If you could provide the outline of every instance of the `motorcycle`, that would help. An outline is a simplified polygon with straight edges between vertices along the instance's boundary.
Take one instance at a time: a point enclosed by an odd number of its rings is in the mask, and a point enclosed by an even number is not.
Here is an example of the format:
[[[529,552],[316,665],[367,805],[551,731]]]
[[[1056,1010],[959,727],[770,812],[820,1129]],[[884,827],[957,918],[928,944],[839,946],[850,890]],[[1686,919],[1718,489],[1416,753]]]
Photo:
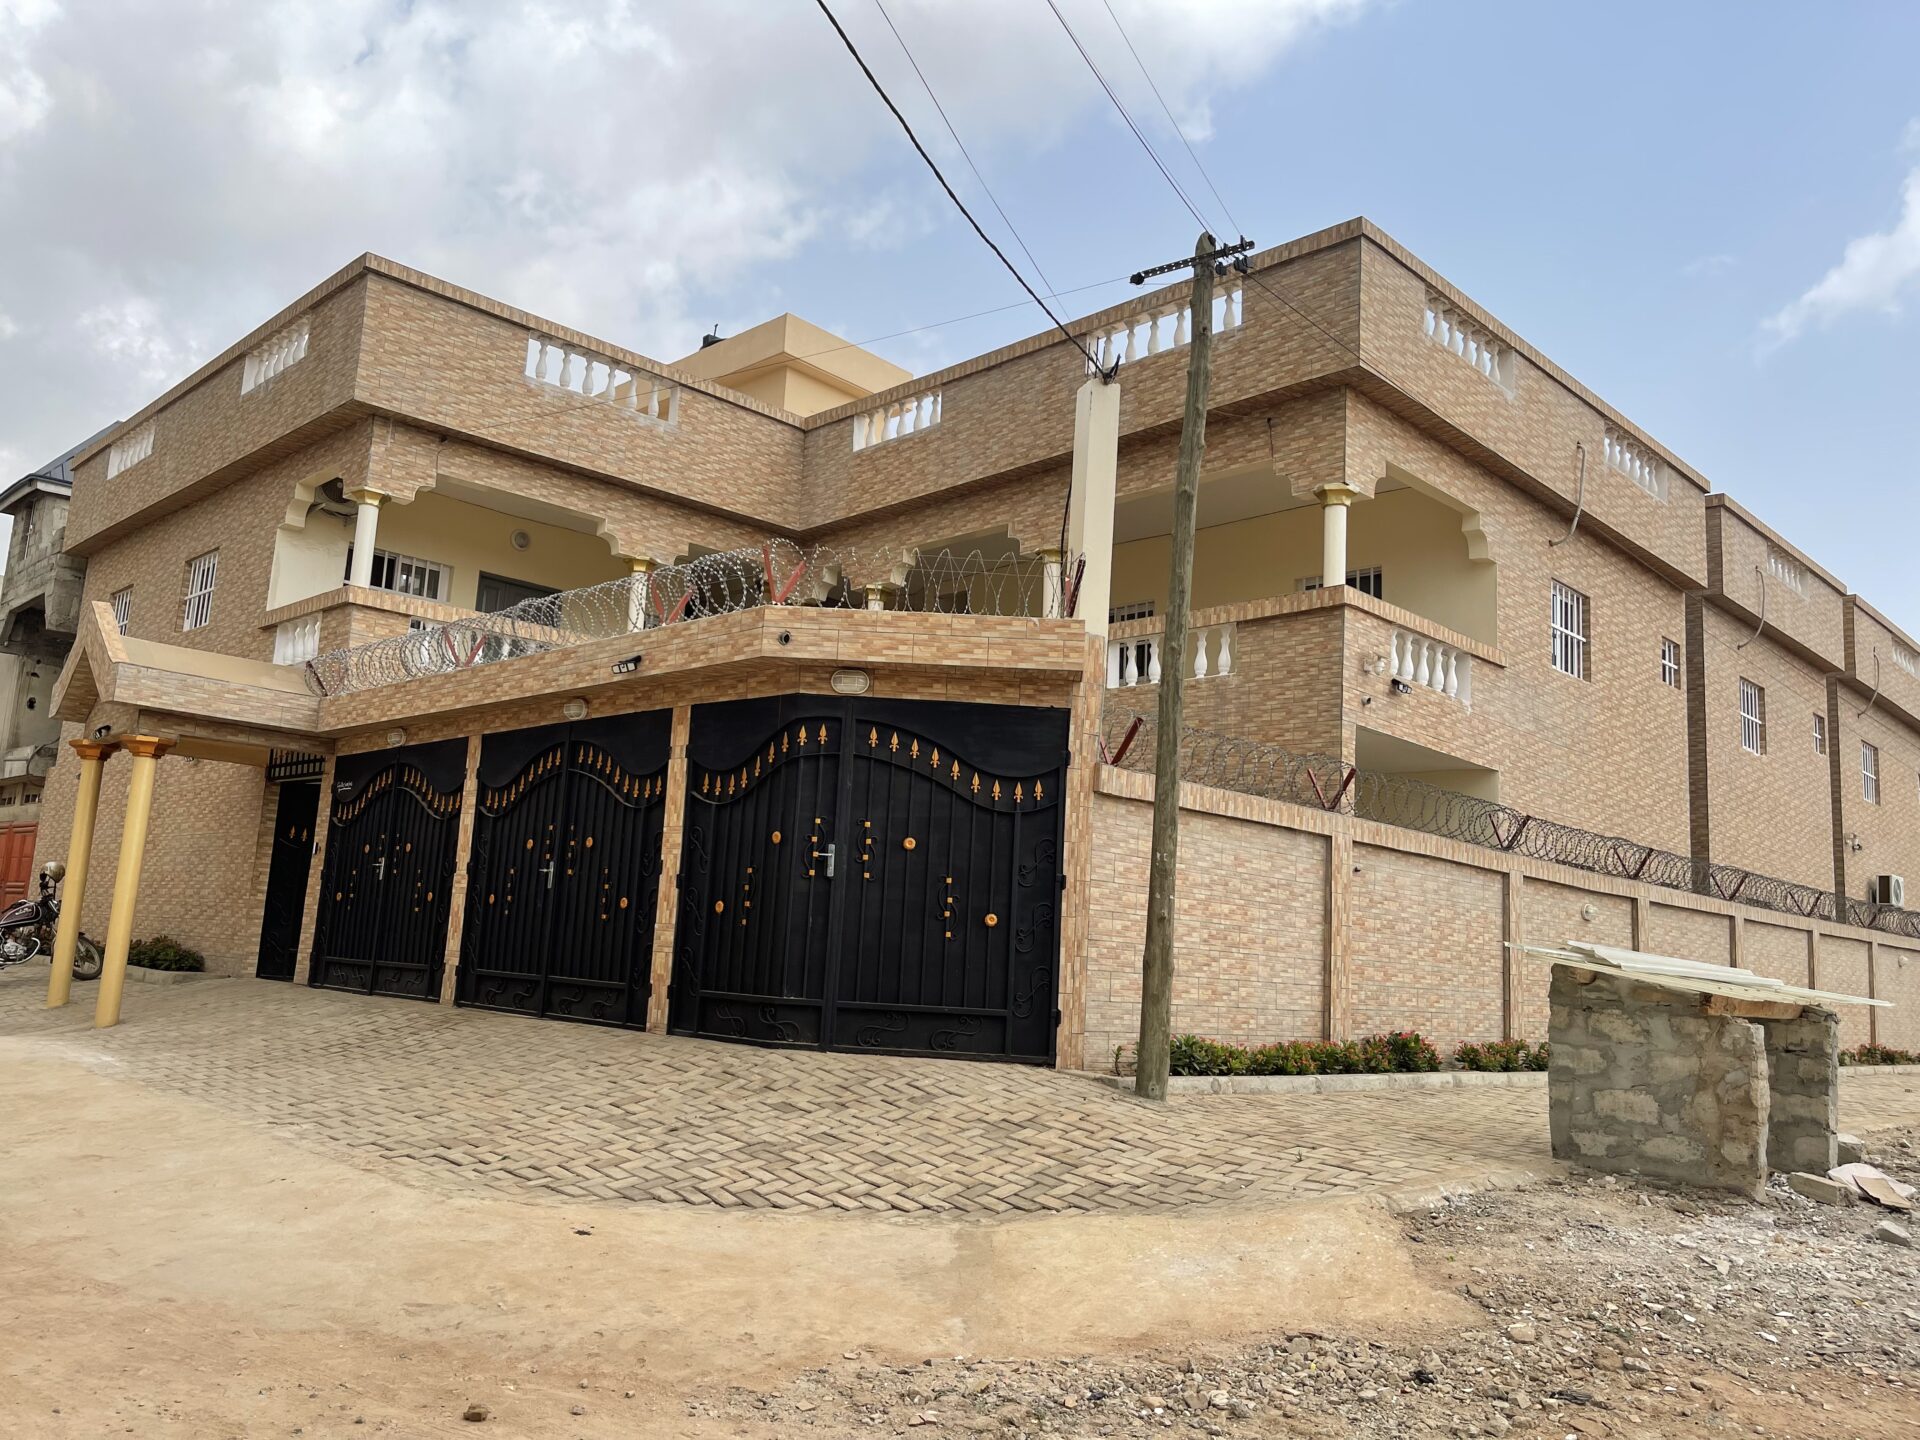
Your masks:
[[[0,911],[0,971],[52,953],[61,904],[54,891],[65,875],[65,866],[53,860],[42,867],[38,880],[39,898],[20,900]],[[103,969],[103,953],[98,945],[83,934],[77,937],[72,971],[74,980],[96,980]]]

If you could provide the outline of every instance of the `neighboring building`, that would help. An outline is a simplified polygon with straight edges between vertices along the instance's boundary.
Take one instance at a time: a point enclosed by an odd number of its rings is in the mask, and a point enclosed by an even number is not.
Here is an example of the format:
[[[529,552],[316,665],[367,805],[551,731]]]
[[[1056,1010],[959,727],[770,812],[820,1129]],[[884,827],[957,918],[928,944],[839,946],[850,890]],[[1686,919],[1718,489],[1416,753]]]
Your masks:
[[[158,786],[137,929],[171,931],[228,972],[737,1039],[1100,1064],[1135,1026],[1149,783],[1099,760],[1103,711],[1153,710],[1187,341],[1183,287],[1147,296],[917,379],[789,315],[664,365],[370,255],[348,266],[78,455],[67,548],[87,566],[78,644],[56,697],[68,729],[160,760],[106,763],[94,872],[107,877],[130,783]],[[1356,817],[1269,799],[1195,786],[1181,854],[1178,1025],[1245,1040],[1416,1027],[1442,1041],[1543,1031],[1544,995],[1508,943],[1575,934],[1679,953],[1748,956],[1861,993],[1920,972],[1863,914],[1755,909],[1719,871],[1648,871],[1655,851],[1677,851],[1861,898],[1854,854],[1906,865],[1907,811],[1846,805],[1844,758],[1880,744],[1887,790],[1920,807],[1920,684],[1906,637],[1374,226],[1357,220],[1260,254],[1219,286],[1187,696],[1192,723],[1252,746],[1501,804],[1450,838],[1398,828],[1370,787]],[[65,854],[78,762],[65,755],[50,782],[42,855]],[[1592,832],[1580,853],[1528,848],[1556,825]],[[1836,853],[1830,787],[1862,849]],[[97,934],[111,896],[98,878],[81,911]],[[1195,777],[1251,789],[1253,761]]]
[[[104,431],[0,491],[0,513],[10,517],[11,529],[4,575],[0,575],[0,904],[21,897],[29,887],[42,788],[57,754],[61,726],[51,703],[55,683],[72,645],[80,609],[85,564],[63,553],[72,457],[108,432]]]

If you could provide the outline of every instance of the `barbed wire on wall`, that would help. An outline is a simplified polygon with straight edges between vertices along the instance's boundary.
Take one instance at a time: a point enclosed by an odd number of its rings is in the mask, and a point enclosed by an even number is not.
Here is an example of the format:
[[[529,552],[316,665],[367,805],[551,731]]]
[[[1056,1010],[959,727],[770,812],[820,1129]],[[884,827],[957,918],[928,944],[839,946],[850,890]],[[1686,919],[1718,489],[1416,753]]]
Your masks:
[[[1060,612],[1064,588],[1070,614],[1074,564],[1043,552],[1004,553],[822,544],[802,545],[781,538],[753,548],[716,552],[603,583],[526,599],[498,612],[466,614],[451,620],[415,620],[409,633],[323,653],[305,664],[307,687],[315,695],[334,696],[764,606],[889,610],[916,613],[1039,617]]]
[[[1179,772],[1183,780],[1379,822],[1604,875],[1814,919],[1920,938],[1920,913],[1841,896],[1825,889],[1699,860],[1628,839],[1572,827],[1404,775],[1358,769],[1329,754],[1297,754],[1277,745],[1183,726],[1179,749]],[[1150,715],[1109,704],[1103,716],[1103,760],[1124,769],[1152,773],[1157,721]]]

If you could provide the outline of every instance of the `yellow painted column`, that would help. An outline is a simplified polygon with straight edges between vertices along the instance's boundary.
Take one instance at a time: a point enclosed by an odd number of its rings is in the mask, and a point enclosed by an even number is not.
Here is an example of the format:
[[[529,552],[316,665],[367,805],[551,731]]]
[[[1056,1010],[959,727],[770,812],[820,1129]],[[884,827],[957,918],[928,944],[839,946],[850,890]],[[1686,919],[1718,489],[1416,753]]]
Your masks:
[[[68,742],[78,757],[80,766],[65,877],[61,894],[61,915],[57,926],[46,1005],[49,1009],[69,1004],[72,980],[72,967],[76,952],[104,763],[107,757],[119,747],[115,742],[75,739]]]
[[[103,971],[99,981],[95,1019],[96,1028],[109,1028],[119,1021],[139,883],[151,813],[158,758],[172,747],[172,742],[149,736],[124,736],[119,742],[133,759],[106,943]]]
[[[1314,492],[1323,505],[1323,559],[1321,581],[1322,587],[1329,588],[1345,584],[1348,571],[1348,510],[1355,499],[1365,498],[1359,490],[1342,482],[1333,482],[1317,488]]]

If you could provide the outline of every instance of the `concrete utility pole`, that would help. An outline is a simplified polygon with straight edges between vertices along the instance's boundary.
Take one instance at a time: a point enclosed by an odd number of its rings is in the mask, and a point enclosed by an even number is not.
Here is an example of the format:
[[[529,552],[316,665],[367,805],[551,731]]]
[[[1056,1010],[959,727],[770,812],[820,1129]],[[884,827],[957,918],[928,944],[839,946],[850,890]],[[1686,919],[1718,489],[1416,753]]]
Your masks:
[[[1179,756],[1199,477],[1203,457],[1210,372],[1211,326],[1217,246],[1213,235],[1200,233],[1192,262],[1188,385],[1173,501],[1172,551],[1158,703],[1149,898],[1143,959],[1140,1033],[1136,1053],[1136,1094],[1163,1101],[1167,1092],[1170,1055],[1175,899],[1179,828]]]

